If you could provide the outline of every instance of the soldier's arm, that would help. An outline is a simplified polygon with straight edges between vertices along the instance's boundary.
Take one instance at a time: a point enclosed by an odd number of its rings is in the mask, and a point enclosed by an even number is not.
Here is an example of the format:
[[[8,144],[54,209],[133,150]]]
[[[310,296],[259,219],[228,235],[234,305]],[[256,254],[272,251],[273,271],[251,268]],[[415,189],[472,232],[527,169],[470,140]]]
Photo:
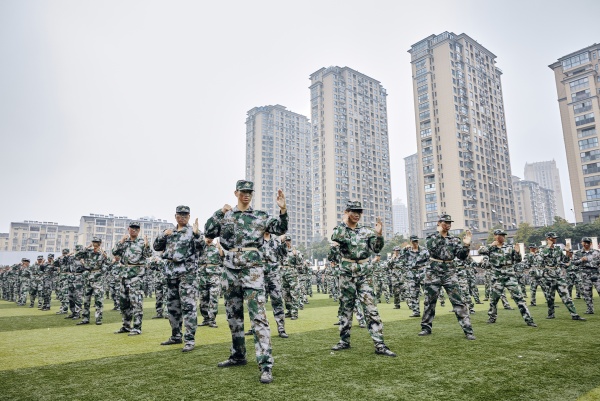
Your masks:
[[[209,218],[205,224],[204,230],[206,234],[204,234],[207,238],[211,238],[213,239],[220,236],[220,233],[222,222],[225,216],[225,214],[222,209],[219,209]]]
[[[340,249],[339,243],[335,242],[334,243],[335,245],[330,246],[330,250],[328,256],[328,260],[331,262],[337,262],[341,257]]]
[[[284,213],[279,215],[278,218],[273,217],[269,218],[266,227],[266,231],[272,234],[276,235],[280,235],[285,234],[288,230],[288,216],[287,211]]]
[[[384,244],[384,240],[383,236],[378,236],[374,234],[374,235],[370,236],[368,240],[368,244],[371,251],[375,253],[379,253],[383,248]]]
[[[516,251],[513,247],[513,262],[515,263],[519,263],[523,260],[522,256],[520,252],[516,252]]]
[[[117,241],[113,247],[112,252],[113,255],[118,256],[122,256],[124,252],[125,248],[125,245],[119,241]]]
[[[167,237],[164,233],[164,231],[163,231],[156,237],[153,243],[153,246],[154,250],[160,252],[160,251],[164,251],[166,248],[167,241]]]
[[[478,251],[479,254],[482,255],[489,255],[490,253],[490,247],[486,246],[481,246]]]
[[[142,254],[143,258],[150,258],[152,255],[152,249],[150,245],[151,244],[147,244],[145,242],[142,248]]]

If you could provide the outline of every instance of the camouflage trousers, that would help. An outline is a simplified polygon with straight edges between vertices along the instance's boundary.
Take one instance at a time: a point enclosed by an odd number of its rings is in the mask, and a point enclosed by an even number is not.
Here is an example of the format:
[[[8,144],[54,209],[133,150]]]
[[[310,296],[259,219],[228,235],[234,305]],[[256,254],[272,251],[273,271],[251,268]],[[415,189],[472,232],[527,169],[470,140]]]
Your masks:
[[[582,280],[580,272],[571,270],[567,272],[566,276],[567,286],[567,290],[571,298],[572,296],[572,291],[575,286],[576,293],[576,298],[580,298],[582,294]]]
[[[50,308],[51,303],[52,287],[52,281],[50,277],[45,277],[42,283],[42,294],[41,296],[43,300],[43,309],[49,310]]]
[[[390,299],[390,295],[387,277],[383,276],[374,275],[373,279],[374,281],[374,286],[375,296],[377,303],[381,302],[381,296],[383,295],[386,302],[389,303]]]
[[[527,294],[526,287],[525,277],[523,273],[516,273],[515,276],[517,282],[520,287],[523,298],[527,298]]]
[[[492,289],[490,302],[490,306],[488,312],[489,320],[495,322],[497,318],[497,305],[505,288],[509,291],[513,299],[516,303],[521,314],[526,323],[534,323],[525,301],[521,289],[516,277],[512,275],[499,274],[495,276],[492,285]]]
[[[225,267],[223,274],[223,285],[226,313],[232,339],[232,343],[230,359],[241,360],[246,358],[246,352],[244,326],[244,300],[246,298],[251,325],[253,330],[256,359],[260,369],[272,368],[273,363],[270,328],[266,317],[264,283],[264,273],[262,265],[239,269],[232,269]]]
[[[408,291],[408,286],[402,273],[398,269],[392,270],[392,291],[394,299],[394,304],[396,307],[400,307],[400,303],[406,299],[407,306],[411,307],[410,306],[409,298],[410,298]]]
[[[165,297],[167,290],[166,280],[157,280],[156,284],[155,293],[155,308],[157,316],[163,316],[166,305],[166,297]]]
[[[317,277],[316,280],[316,288],[318,293],[322,293],[321,292],[325,293],[326,291],[323,287],[323,282],[322,277]],[[323,288],[323,292],[322,290]]]
[[[205,322],[213,321],[214,322],[218,312],[218,304],[221,288],[221,283],[220,276],[223,274],[217,273],[207,273],[203,271],[198,274],[199,290],[199,303],[201,316]]]
[[[103,278],[97,278],[88,280],[83,291],[83,302],[82,321],[89,322],[90,316],[91,299],[94,297],[95,314],[95,323],[102,323],[103,311],[104,289],[104,282]]]
[[[19,284],[19,288],[18,293],[19,294],[18,301],[17,303],[22,306],[26,304],[27,300],[27,294],[29,293],[30,285],[30,280],[28,279],[21,279]]]
[[[572,316],[578,316],[572,300],[567,291],[567,283],[565,277],[560,276],[558,277],[544,277],[542,289],[545,287],[548,310],[548,315],[554,315],[555,296],[557,291],[562,301]]]
[[[333,298],[336,302],[338,299],[340,294],[339,287],[339,280],[337,276],[331,275],[328,283],[329,291],[331,297],[329,298]]]
[[[466,277],[464,277],[458,276],[458,281],[463,299],[463,300],[467,307],[470,313],[475,310],[474,309],[474,304],[470,295],[468,280]]]
[[[113,278],[113,279],[109,281],[108,287],[110,295],[110,299],[111,298],[113,302],[113,306],[115,309],[119,309],[120,297],[120,283],[118,278]]]
[[[600,275],[597,268],[595,269],[583,269],[581,273],[582,289],[583,297],[587,306],[587,312],[594,313],[593,296],[593,288],[595,287],[599,295],[600,293]]]
[[[182,329],[185,326],[185,333],[183,337],[185,344],[195,345],[195,335],[197,327],[197,309],[198,287],[197,276],[196,272],[187,272],[177,276],[166,278],[166,302],[171,330],[171,339],[176,340],[182,340]]]
[[[469,292],[471,296],[472,296],[476,303],[481,303],[479,292],[476,282],[474,279],[468,278],[468,282]]]
[[[67,280],[67,294],[68,304],[72,314],[79,316],[82,308],[83,284],[83,278],[81,274],[69,274]]]
[[[537,305],[536,304],[536,295],[538,285],[542,290],[542,294],[546,295],[546,292],[542,284],[542,278],[540,277],[531,277],[530,280],[530,304],[533,306]]]
[[[298,291],[299,295],[298,300],[299,306],[303,306],[307,301],[307,295],[306,278],[304,274],[298,274]]]
[[[68,283],[67,274],[62,273],[64,274],[60,274],[58,285],[56,289],[57,298],[61,301],[60,311],[66,313],[67,313],[69,309],[68,287]]]
[[[288,313],[293,317],[297,317],[300,300],[300,295],[298,275],[294,267],[282,266],[280,271],[281,273],[281,286],[283,299]]]
[[[29,295],[30,297],[30,306],[34,306],[36,298],[38,299],[39,306],[41,306],[42,301],[43,283],[42,278],[38,276],[30,281]]]
[[[485,299],[487,299],[491,298],[491,292],[492,276],[491,272],[487,271],[486,270],[484,277],[484,293]]]
[[[341,311],[340,324],[340,340],[345,343],[350,344],[350,334],[352,323],[353,313],[359,301],[362,305],[365,319],[368,330],[375,345],[383,344],[384,340],[383,335],[383,324],[376,305],[373,288],[372,275],[366,275],[355,277],[342,275],[339,276],[340,288],[340,307]]]
[[[423,284],[424,274],[420,271],[413,271],[410,278],[408,280],[408,286],[409,300],[408,298],[409,308],[416,314],[420,314],[420,300],[421,288]]]
[[[422,329],[428,332],[432,332],[432,323],[434,319],[437,300],[442,287],[446,290],[459,324],[466,335],[473,334],[473,330],[471,325],[469,312],[468,308],[464,302],[458,281],[456,269],[452,267],[446,268],[442,266],[435,266],[433,262],[426,270],[425,278],[423,283],[425,296],[424,307],[424,312],[421,324]]]
[[[280,274],[277,265],[273,266],[265,266],[265,288],[266,292],[270,297],[271,304],[275,321],[279,332],[285,331],[285,324],[284,307],[282,293],[282,286]]]
[[[143,299],[142,278],[138,276],[131,278],[121,278],[120,283],[120,309],[122,316],[122,320],[123,328],[132,329],[131,331],[141,333],[143,314]]]

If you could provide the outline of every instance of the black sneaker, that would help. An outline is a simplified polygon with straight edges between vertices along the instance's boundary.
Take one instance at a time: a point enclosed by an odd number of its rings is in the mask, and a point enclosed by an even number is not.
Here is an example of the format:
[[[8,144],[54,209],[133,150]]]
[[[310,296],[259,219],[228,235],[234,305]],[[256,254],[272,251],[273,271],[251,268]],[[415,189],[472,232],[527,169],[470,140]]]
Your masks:
[[[199,326],[205,326],[209,325],[209,321],[206,320],[204,321],[200,324],[197,325]]]
[[[119,330],[114,332],[114,334],[128,333],[132,330],[131,329],[123,327],[122,326]]]
[[[421,317],[420,313],[414,312],[408,317]]]
[[[182,343],[182,339],[175,339],[169,338],[169,339],[165,341],[160,343],[160,345],[169,345],[180,344]]]
[[[397,355],[393,352],[386,346],[383,343],[382,345],[376,346],[375,351],[376,354],[391,357],[397,357]]]
[[[331,346],[331,350],[337,351],[341,350],[348,349],[350,348],[350,344],[345,342],[340,341],[339,343],[338,343],[332,347]]]
[[[550,314],[545,318],[548,319],[555,319],[555,315],[554,314]]]
[[[217,366],[223,368],[228,367],[243,366],[247,364],[247,360],[245,359],[238,360],[234,359],[228,359],[228,360],[218,363]]]
[[[572,320],[586,321],[586,319],[581,317],[582,316],[576,315],[572,317]]]
[[[419,335],[417,336],[426,336],[431,335],[431,332],[427,330],[423,330],[417,334]]]
[[[218,326],[215,321],[210,321],[208,325],[209,327],[214,328],[218,328]]]
[[[183,347],[182,352],[188,352],[192,351],[195,347],[195,345],[193,344],[187,344]]]
[[[129,336],[137,336],[142,334],[141,331],[137,331],[138,330],[134,331],[130,331],[128,335]]]
[[[496,320],[494,319],[490,319],[492,318],[488,319],[486,323],[491,324],[497,323],[496,322]]]
[[[592,310],[585,310],[587,311],[583,313],[587,314],[594,314],[594,311]]]
[[[467,334],[466,337],[466,339],[471,341],[476,340],[476,337],[472,334]]]
[[[536,324],[533,322],[528,322],[527,325],[531,327],[538,327],[537,324]]]
[[[79,322],[75,325],[85,325],[91,323],[88,321],[83,321],[83,320]]]
[[[282,331],[279,331],[278,335],[280,336],[278,337],[284,338],[288,338],[289,336],[285,331],[281,330]]]
[[[261,373],[260,380],[260,382],[264,384],[268,384],[272,382],[273,380],[271,369],[267,368],[264,368]]]

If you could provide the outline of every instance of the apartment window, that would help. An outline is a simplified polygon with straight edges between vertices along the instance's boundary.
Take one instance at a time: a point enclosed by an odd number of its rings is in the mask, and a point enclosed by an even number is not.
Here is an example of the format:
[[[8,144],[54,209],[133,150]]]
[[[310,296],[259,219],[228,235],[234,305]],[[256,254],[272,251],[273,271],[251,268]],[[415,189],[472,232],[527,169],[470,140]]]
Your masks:
[[[576,80],[569,83],[571,93],[573,93],[583,89],[589,87],[589,79],[590,78],[586,77],[585,78],[581,78]]]
[[[563,70],[573,68],[584,63],[589,62],[589,54],[588,52],[584,52],[574,56],[562,61]]]
[[[583,138],[591,136],[596,135],[597,132],[595,127],[590,127],[579,130],[578,131],[578,138]]]
[[[431,129],[429,128],[430,129],[421,130],[420,133],[421,138],[427,138],[431,136]]]
[[[435,193],[431,193],[433,194],[426,194],[425,197],[425,202],[428,203],[432,203],[437,201],[437,194]]]
[[[584,177],[585,188],[586,187],[600,186],[600,175],[593,175],[595,176]]]
[[[585,212],[592,211],[596,211],[600,210],[600,201],[593,201],[589,202],[583,202],[583,211]]]
[[[587,162],[596,160],[600,160],[600,150],[597,149],[589,151],[580,153],[580,157],[582,162]]]
[[[576,126],[578,126],[590,123],[595,122],[595,118],[593,113],[590,113],[579,116],[575,116],[575,122]]]
[[[426,111],[419,113],[419,120],[423,120],[431,118],[430,117],[430,113],[429,111]]]
[[[421,103],[428,101],[428,97],[429,98],[427,93],[423,94],[418,96],[418,102]]]
[[[426,193],[435,191],[435,183],[431,184],[428,184],[424,185],[424,190]]]
[[[428,88],[428,86],[429,85],[426,84],[422,85],[418,87],[417,86],[417,90],[418,94],[423,94],[421,93],[427,92]]]
[[[416,79],[417,86],[421,85],[422,84],[427,84],[427,77],[425,76],[423,76]]]
[[[596,173],[600,172],[600,163],[588,163],[590,164],[586,164],[582,165],[582,170],[584,175],[590,174],[592,173]]]
[[[429,109],[429,102],[426,102],[419,104],[418,108],[420,109],[418,110],[425,110]]]
[[[589,98],[591,95],[590,89],[586,89],[584,90],[570,94],[573,102],[576,102],[583,99]]]
[[[600,199],[600,189],[593,189],[589,190],[586,190],[586,198],[587,200]]]
[[[589,100],[582,102],[578,103],[573,106],[575,115],[576,114],[578,114],[591,110],[592,106],[591,100]]]
[[[437,204],[433,203],[434,204],[426,204],[425,206],[426,212],[432,212],[437,211]]]

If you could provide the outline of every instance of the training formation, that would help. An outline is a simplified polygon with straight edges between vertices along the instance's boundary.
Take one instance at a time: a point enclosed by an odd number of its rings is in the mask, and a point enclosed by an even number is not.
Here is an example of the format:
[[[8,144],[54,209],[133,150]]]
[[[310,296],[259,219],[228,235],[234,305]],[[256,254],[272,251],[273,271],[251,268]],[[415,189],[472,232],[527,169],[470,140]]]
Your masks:
[[[480,247],[477,253],[483,257],[479,263],[472,259],[471,233],[467,230],[462,237],[451,234],[452,218],[447,214],[440,215],[436,231],[425,238],[411,236],[408,244],[395,248],[385,261],[380,254],[384,246],[383,225],[378,217],[374,228],[360,224],[363,209],[360,201],[347,201],[342,221],[333,230],[327,264],[314,266],[294,245],[288,230],[288,213],[285,194],[279,189],[276,201],[280,213],[276,217],[252,208],[253,182],[240,179],[235,186],[236,205],[225,204],[206,221],[202,230],[197,218],[190,226],[190,207],[176,206],[174,227],[165,230],[152,242],[140,234],[140,223],[132,220],[126,234],[109,250],[102,249],[102,239],[94,237],[89,245],[63,250],[60,256],[39,256],[35,263],[24,257],[20,264],[0,267],[0,289],[3,300],[46,311],[50,310],[52,294],[61,302],[57,314],[77,321],[75,325],[103,324],[104,299],[112,299],[112,309],[122,313],[122,326],[114,333],[137,337],[143,333],[143,299],[155,295],[155,319],[168,319],[172,334],[159,345],[167,346],[180,344],[182,352],[194,351],[197,326],[216,328],[219,299],[223,297],[231,338],[230,356],[217,367],[228,368],[247,364],[246,336],[252,336],[261,383],[272,383],[274,362],[270,326],[265,305],[270,300],[279,338],[289,338],[285,325],[285,319],[297,320],[312,294],[313,286],[339,304],[337,316],[332,316],[332,322],[339,327],[339,340],[330,349],[337,352],[351,348],[351,330],[354,317],[373,339],[375,355],[397,357],[384,341],[384,326],[376,305],[382,302],[392,303],[399,310],[404,302],[411,312],[410,318],[421,318],[419,336],[432,336],[437,303],[450,302],[466,340],[477,340],[470,316],[475,313],[473,306],[489,300],[488,324],[502,325],[498,320],[497,305],[500,300],[506,310],[511,308],[504,292],[508,290],[527,326],[537,328],[528,307],[536,307],[536,290],[541,287],[548,309],[547,319],[555,319],[555,294],[559,295],[573,321],[586,321],[576,311],[571,295],[575,288],[577,298],[583,298],[587,307],[585,314],[594,314],[593,289],[600,292],[599,270],[600,252],[592,247],[592,238],[583,237],[580,250],[573,252],[569,243],[563,248],[558,246],[556,232],[547,232],[544,245],[528,244],[529,252],[506,241],[506,231],[495,229],[493,242]],[[251,327],[244,328],[244,308],[250,317]],[[477,284],[485,284],[484,298],[480,297]],[[92,298],[95,311],[91,319]]]

